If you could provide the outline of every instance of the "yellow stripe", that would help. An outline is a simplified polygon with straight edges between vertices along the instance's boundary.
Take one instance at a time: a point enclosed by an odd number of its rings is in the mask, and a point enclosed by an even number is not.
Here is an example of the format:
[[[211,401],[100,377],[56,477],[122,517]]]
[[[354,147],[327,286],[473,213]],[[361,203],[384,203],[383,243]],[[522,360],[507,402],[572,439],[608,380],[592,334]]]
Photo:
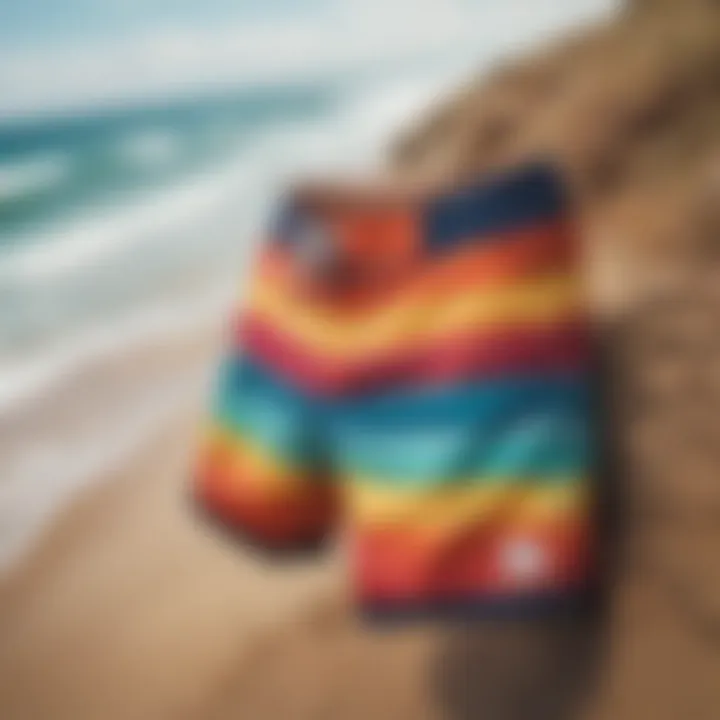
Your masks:
[[[513,522],[542,522],[583,516],[590,508],[590,493],[584,483],[560,486],[514,485],[503,484],[468,487],[443,488],[427,492],[406,492],[380,489],[361,484],[349,483],[346,493],[352,517],[362,525],[385,526],[398,525],[439,530],[505,518]]]
[[[531,283],[524,283],[508,288],[486,291],[481,287],[469,291],[465,289],[447,298],[428,297],[422,300],[401,301],[381,309],[349,317],[330,308],[304,303],[287,290],[270,283],[256,283],[250,302],[252,310],[274,327],[312,349],[342,357],[373,353],[419,341],[423,342],[466,331],[475,331],[484,325],[503,325],[520,323],[551,322],[579,308],[581,295],[578,279],[566,274]]]

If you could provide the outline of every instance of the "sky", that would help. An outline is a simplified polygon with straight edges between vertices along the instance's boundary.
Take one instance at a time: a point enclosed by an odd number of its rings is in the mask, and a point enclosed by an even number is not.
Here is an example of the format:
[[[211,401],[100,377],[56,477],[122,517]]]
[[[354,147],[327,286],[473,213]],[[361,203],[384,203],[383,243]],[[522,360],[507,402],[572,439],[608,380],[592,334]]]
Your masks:
[[[374,65],[380,68],[422,57],[440,57],[465,53],[479,58],[539,39],[547,34],[606,13],[615,6],[613,0],[379,0],[0,0],[0,117],[47,109],[80,106],[186,92],[217,86],[297,81],[332,72],[352,71]]]
[[[278,18],[311,12],[322,7],[325,0],[67,0],[0,0],[0,38],[4,44],[33,44],[76,39],[93,34],[99,37],[115,36],[140,31],[149,26],[170,21],[192,24],[211,25],[229,20],[252,21],[261,18]]]

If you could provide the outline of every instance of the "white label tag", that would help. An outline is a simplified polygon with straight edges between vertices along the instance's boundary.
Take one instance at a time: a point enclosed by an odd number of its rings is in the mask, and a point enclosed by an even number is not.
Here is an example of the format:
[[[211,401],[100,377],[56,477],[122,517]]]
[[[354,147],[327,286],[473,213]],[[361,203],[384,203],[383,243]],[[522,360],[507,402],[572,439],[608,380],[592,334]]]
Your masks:
[[[546,551],[538,542],[531,539],[518,538],[507,542],[502,548],[500,561],[502,569],[510,580],[522,584],[537,582],[546,577],[550,569],[550,559]]]

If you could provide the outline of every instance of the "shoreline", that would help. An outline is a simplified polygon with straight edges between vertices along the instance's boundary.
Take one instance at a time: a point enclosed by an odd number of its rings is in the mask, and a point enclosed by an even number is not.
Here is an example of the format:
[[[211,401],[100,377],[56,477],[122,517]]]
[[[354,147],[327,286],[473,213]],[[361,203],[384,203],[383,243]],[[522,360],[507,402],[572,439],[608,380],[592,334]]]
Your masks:
[[[195,519],[184,501],[188,451],[192,446],[195,425],[193,413],[187,413],[120,468],[84,491],[52,524],[24,560],[0,584],[0,695],[6,717],[119,718],[202,717],[228,675],[233,675],[263,630],[281,626],[334,590],[338,583],[333,556],[307,563],[269,567],[246,550],[234,547]]]
[[[0,486],[0,584],[4,575],[23,563],[49,526],[84,493],[107,483],[113,474],[120,472],[170,427],[178,416],[199,419],[211,383],[221,338],[220,323],[216,322],[182,332],[161,334],[89,359],[66,375],[59,375],[51,387],[2,412],[0,416],[0,455],[4,468]]]

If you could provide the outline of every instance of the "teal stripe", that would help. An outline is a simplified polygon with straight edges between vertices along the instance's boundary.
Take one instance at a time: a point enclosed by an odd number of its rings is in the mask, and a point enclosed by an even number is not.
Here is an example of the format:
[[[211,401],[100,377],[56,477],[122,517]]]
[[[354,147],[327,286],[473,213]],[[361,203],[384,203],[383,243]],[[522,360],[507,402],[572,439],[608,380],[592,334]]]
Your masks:
[[[298,403],[314,408],[315,416],[323,415],[325,423],[351,423],[357,427],[384,428],[391,433],[409,426],[417,428],[441,427],[449,423],[479,423],[492,428],[510,419],[527,416],[542,411],[591,414],[592,410],[588,379],[585,373],[544,374],[502,379],[483,379],[446,385],[387,391],[356,398],[337,399],[331,402],[310,401],[286,381],[275,376],[266,368],[245,357],[228,367],[227,381],[231,394],[247,391],[260,394],[292,407]]]
[[[533,381],[447,388],[414,395],[334,404],[331,409],[270,381],[255,368],[243,361],[229,363],[217,394],[214,411],[217,424],[240,438],[247,438],[280,459],[308,469],[321,468],[331,448],[336,474],[351,473],[409,487],[473,480],[533,478],[541,482],[570,482],[586,477],[593,461],[591,418],[582,383],[575,379],[550,383]],[[432,422],[419,422],[406,403],[424,405],[411,409]],[[401,406],[402,423],[393,417]],[[371,422],[357,422],[359,416]]]
[[[246,439],[260,447],[280,460],[309,469],[319,464],[321,455],[316,435],[316,431],[299,404],[280,403],[274,398],[255,394],[251,392],[240,394],[220,392],[216,398],[213,415],[213,420],[219,427],[240,439]]]
[[[350,472],[396,486],[419,487],[465,480],[480,483],[504,479],[531,478],[541,482],[571,482],[587,475],[592,461],[592,452],[589,429],[585,424],[566,417],[554,417],[538,422],[506,428],[491,434],[485,434],[472,427],[440,435],[414,434],[383,436],[351,436],[342,438],[339,445],[338,461]]]

